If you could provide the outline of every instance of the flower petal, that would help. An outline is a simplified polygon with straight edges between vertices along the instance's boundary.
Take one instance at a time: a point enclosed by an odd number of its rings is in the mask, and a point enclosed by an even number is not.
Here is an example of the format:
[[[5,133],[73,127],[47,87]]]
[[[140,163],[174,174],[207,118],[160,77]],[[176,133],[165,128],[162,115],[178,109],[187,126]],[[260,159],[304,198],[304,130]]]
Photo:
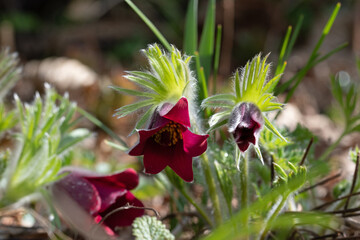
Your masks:
[[[119,208],[126,206],[128,204],[131,206],[140,207],[144,207],[144,206],[132,193],[128,192],[125,195],[117,199],[115,203],[105,211],[100,213],[100,214],[103,218],[106,217],[105,221],[104,219],[104,224],[114,230],[118,226],[127,226],[131,225],[134,219],[144,214],[144,209],[139,209],[133,208],[120,210]],[[115,212],[110,215],[106,216],[108,214],[115,210]],[[119,210],[116,211],[116,209],[119,209]]]
[[[101,207],[98,211],[103,211],[106,209],[116,201],[116,199],[124,195],[128,192],[128,190],[120,186],[114,182],[109,182],[99,179],[91,179],[93,180],[88,180],[92,182],[91,183],[97,190],[101,199]]]
[[[54,183],[54,186],[67,192],[71,198],[81,206],[88,212],[91,214],[96,213],[101,207],[101,201],[99,193],[93,184],[88,181],[80,176],[75,174],[71,173]]]
[[[248,141],[240,141],[242,142],[237,142],[238,148],[239,146],[240,151],[244,152],[248,149],[249,145],[250,145]]]
[[[237,144],[239,148],[242,152],[246,151],[251,143],[255,145],[257,144],[258,137],[264,123],[263,117],[261,112],[255,104],[247,102],[242,102],[234,108],[230,116],[229,122],[229,126],[228,130],[234,137],[234,139]]]
[[[145,173],[154,174],[156,174],[163,170],[169,163],[170,159],[172,159],[174,154],[175,146],[173,147],[165,147],[158,144],[152,139],[149,139],[145,147],[144,152],[144,157],[143,161],[144,163]]]
[[[138,131],[139,135],[139,140],[137,144],[131,149],[129,150],[128,154],[132,156],[139,156],[144,154],[144,150],[147,143],[147,140],[163,127],[164,126],[161,126],[156,128],[148,130],[142,130]]]
[[[92,177],[85,177],[97,190],[101,199],[101,207],[98,211],[103,211],[106,209],[116,201],[116,199],[122,196],[127,193],[128,189],[134,189],[138,184],[139,179],[135,171],[133,169],[132,171],[128,171],[108,176]]]
[[[51,192],[52,201],[56,209],[61,215],[63,220],[69,225],[75,228],[77,232],[81,233],[84,239],[109,239],[109,234],[114,236],[114,233],[109,231],[105,228],[101,227],[100,228],[96,222],[97,213],[91,214],[87,210],[85,206],[83,201],[78,201],[72,196],[71,191],[68,191],[68,187],[64,188],[61,183],[62,179],[54,183],[49,186],[50,194]],[[77,182],[71,181],[72,185]],[[84,188],[84,185],[81,187]]]
[[[133,169],[130,168],[120,172],[111,175],[101,176],[85,176],[85,178],[91,182],[95,180],[97,180],[104,183],[101,184],[111,183],[109,184],[114,184],[118,186],[126,189],[129,190],[133,189],[137,186],[139,182],[139,178],[137,172]]]
[[[188,102],[186,98],[184,97],[183,97],[168,111],[160,110],[160,115],[167,119],[168,119],[181,124],[187,127],[190,127],[190,120],[188,106]]]
[[[187,130],[182,133],[183,137],[184,147],[184,151],[192,157],[197,156],[198,156],[205,152],[207,148],[207,137],[208,139],[209,135],[199,135],[195,134],[188,130]]]
[[[177,144],[175,152],[169,163],[169,167],[180,177],[185,181],[189,182],[193,181],[193,180],[192,157],[185,152],[184,153],[183,147],[181,144]]]

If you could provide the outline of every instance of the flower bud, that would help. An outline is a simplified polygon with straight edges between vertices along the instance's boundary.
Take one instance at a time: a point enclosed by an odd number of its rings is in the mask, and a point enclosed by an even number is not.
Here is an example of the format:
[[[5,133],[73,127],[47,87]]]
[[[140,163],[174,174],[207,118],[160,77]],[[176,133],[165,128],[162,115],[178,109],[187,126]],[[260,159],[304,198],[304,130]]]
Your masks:
[[[234,108],[230,116],[229,121],[229,128],[228,126],[229,131],[233,136],[236,143],[241,151],[244,152],[248,149],[250,143],[257,145],[258,140],[260,132],[264,124],[264,120],[261,112],[258,107],[254,104],[249,102],[242,102]]]

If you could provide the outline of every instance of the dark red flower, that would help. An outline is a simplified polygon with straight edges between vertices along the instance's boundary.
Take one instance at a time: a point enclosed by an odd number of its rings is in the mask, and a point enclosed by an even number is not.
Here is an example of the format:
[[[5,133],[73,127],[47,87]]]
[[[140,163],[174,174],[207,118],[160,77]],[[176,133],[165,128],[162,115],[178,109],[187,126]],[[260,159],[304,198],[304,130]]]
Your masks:
[[[84,170],[72,169],[69,174],[53,184],[52,191],[55,199],[60,196],[55,195],[67,194],[72,201],[78,204],[85,212],[91,215],[96,223],[103,221],[102,224],[108,234],[114,235],[115,227],[130,226],[135,218],[144,215],[144,209],[131,208],[117,211],[103,219],[108,214],[114,210],[127,205],[139,207],[143,207],[143,204],[129,191],[137,186],[139,180],[136,171],[132,169],[128,169],[122,172],[110,175],[102,176],[95,175],[92,173]],[[61,203],[59,203],[61,209],[68,206]],[[68,216],[71,218],[77,216]]]
[[[161,108],[155,111],[147,129],[139,131],[139,142],[129,151],[129,155],[136,156],[144,155],[143,163],[144,162],[145,173],[156,174],[163,170],[167,165],[184,180],[189,182],[193,181],[192,158],[200,155],[207,150],[207,141],[208,135],[197,135],[188,130],[190,126],[190,122],[187,99],[183,97],[174,105],[167,103],[163,104]]]
[[[251,143],[255,145],[257,144],[258,137],[264,123],[263,117],[261,112],[255,104],[247,102],[243,102],[236,106],[230,115],[229,122],[229,126],[228,128],[230,133],[233,134],[235,141],[242,152],[246,151]]]

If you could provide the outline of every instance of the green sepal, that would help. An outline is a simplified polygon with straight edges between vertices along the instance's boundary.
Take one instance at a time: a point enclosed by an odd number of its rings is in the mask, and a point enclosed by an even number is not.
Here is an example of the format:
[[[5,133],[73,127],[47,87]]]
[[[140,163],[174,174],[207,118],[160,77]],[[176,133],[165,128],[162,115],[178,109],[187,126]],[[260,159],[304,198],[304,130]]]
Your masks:
[[[256,153],[258,157],[261,161],[261,162],[264,166],[264,162],[260,148],[258,145],[254,145],[254,148]]]
[[[265,121],[265,127],[271,131],[271,132],[277,136],[282,140],[285,142],[287,142],[286,138],[283,136],[282,135],[272,124],[267,118],[268,117],[263,116],[263,117]]]
[[[117,109],[115,114],[113,115],[116,116],[119,118],[123,117],[132,113],[139,110],[140,109],[147,106],[154,104],[154,101],[150,100],[144,100],[132,104],[126,105]]]
[[[148,109],[141,117],[136,124],[136,125],[132,133],[130,134],[133,134],[136,130],[141,128],[150,118],[151,117],[153,112],[155,111],[156,107],[152,107]]]
[[[140,91],[128,89],[123,88],[115,86],[111,86],[109,87],[121,93],[134,96],[150,98],[156,98],[156,94],[152,93],[144,92],[145,91]]]

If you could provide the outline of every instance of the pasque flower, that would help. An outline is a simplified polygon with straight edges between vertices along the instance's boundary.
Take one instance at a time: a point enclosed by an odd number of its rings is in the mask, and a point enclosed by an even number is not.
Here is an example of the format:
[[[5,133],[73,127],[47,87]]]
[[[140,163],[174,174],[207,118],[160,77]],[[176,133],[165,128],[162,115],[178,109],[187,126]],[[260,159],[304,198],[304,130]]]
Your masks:
[[[257,106],[252,103],[248,102],[242,102],[234,108],[229,118],[228,131],[233,135],[234,139],[240,150],[240,151],[245,152],[248,148],[251,143],[256,145],[259,137],[259,134],[264,124],[264,122],[261,111],[259,110]]]
[[[286,142],[286,140],[267,117],[267,113],[276,110],[281,110],[283,105],[277,102],[276,98],[273,94],[274,89],[279,81],[281,74],[275,76],[269,80],[270,70],[270,64],[266,63],[268,55],[263,58],[258,54],[242,68],[236,71],[233,77],[234,83],[234,88],[232,93],[213,95],[202,101],[202,106],[219,109],[221,110],[212,115],[209,121],[210,128],[209,132],[228,123],[228,131],[233,135],[235,141],[240,151],[244,153],[252,142],[260,160],[263,161],[260,149],[258,145],[258,139],[261,130],[265,127],[282,140]]]
[[[154,112],[148,128],[138,131],[140,137],[139,141],[129,152],[129,154],[135,156],[144,155],[143,163],[144,162],[145,173],[156,174],[163,170],[167,165],[184,180],[189,182],[193,180],[192,158],[201,154],[207,150],[207,141],[208,135],[198,135],[193,133],[188,129],[190,126],[190,122],[187,98],[183,97],[174,105],[169,103],[165,103]]]
[[[52,192],[54,196],[55,203],[59,209],[71,214],[72,212],[65,209],[68,206],[58,199],[63,195],[67,195],[76,204],[92,217],[96,223],[102,222],[102,225],[108,234],[113,235],[116,227],[128,226],[131,225],[134,219],[144,214],[143,206],[142,202],[135,197],[129,190],[134,189],[138,184],[139,179],[136,171],[132,169],[128,169],[122,172],[116,173],[111,175],[99,176],[85,170],[71,169],[67,175],[52,185]],[[113,211],[117,209],[129,205],[141,208],[132,208]],[[71,218],[76,218],[76,214],[74,211],[74,216],[67,216]]]

